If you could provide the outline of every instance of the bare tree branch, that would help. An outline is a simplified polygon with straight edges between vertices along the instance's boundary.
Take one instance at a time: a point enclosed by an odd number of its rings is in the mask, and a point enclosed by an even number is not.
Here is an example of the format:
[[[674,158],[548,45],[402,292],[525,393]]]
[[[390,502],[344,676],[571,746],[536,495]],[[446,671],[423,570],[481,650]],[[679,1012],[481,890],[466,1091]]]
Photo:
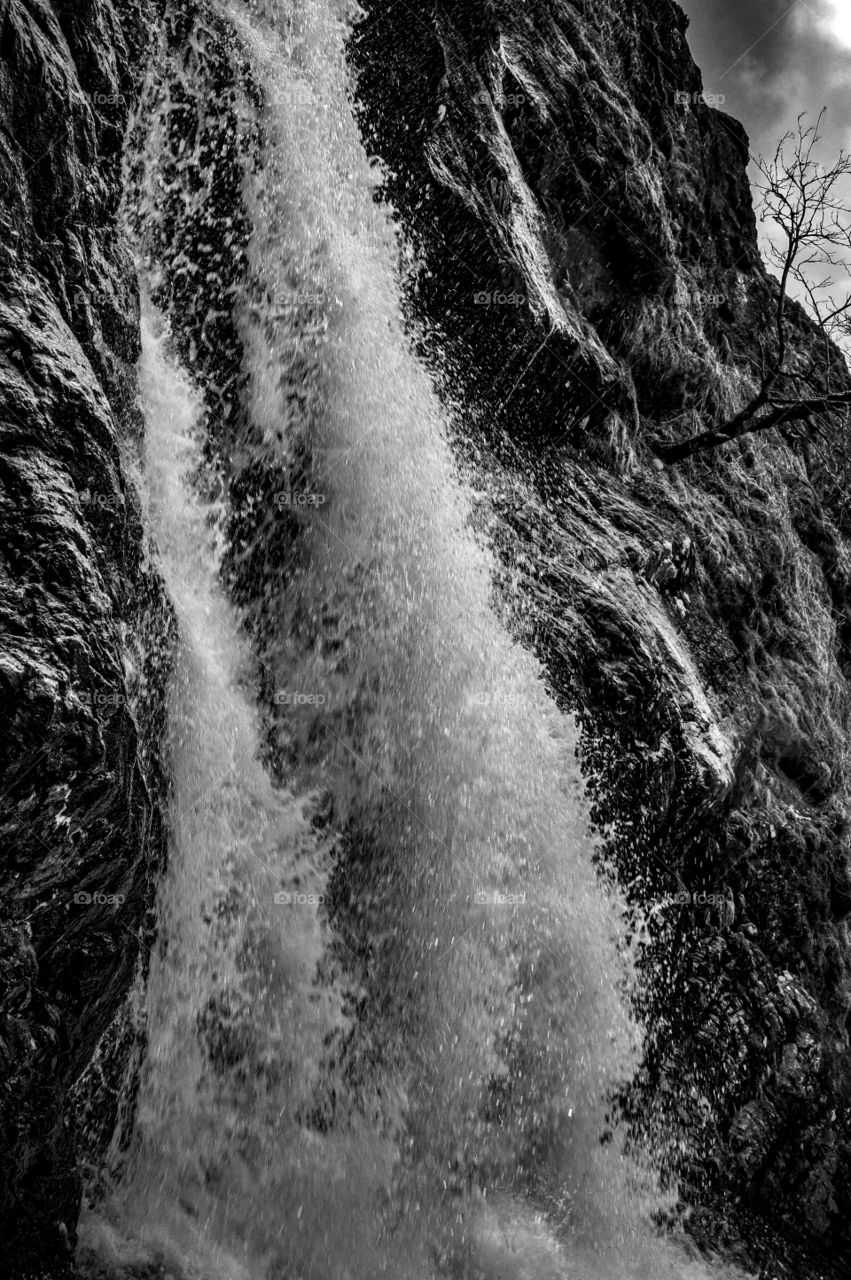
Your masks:
[[[766,257],[780,275],[774,325],[774,350],[768,357],[761,340],[762,362],[758,389],[745,406],[730,420],[675,444],[656,444],[655,451],[664,460],[671,463],[714,448],[745,435],[796,422],[810,422],[814,414],[834,414],[851,404],[851,393],[833,393],[831,387],[837,359],[836,343],[851,339],[851,285],[839,300],[833,295],[838,283],[827,269],[840,268],[847,273],[851,248],[851,204],[846,203],[841,184],[851,177],[851,155],[842,148],[831,167],[824,169],[815,156],[825,112],[823,108],[813,126],[806,126],[804,114],[798,117],[796,130],[782,137],[771,161],[756,160],[761,179],[756,185],[761,197],[760,220],[780,227],[782,242],[770,241]],[[806,302],[823,340],[823,380],[820,385],[821,394],[789,396],[789,386],[805,391],[818,372],[815,357],[805,372],[789,366],[788,303],[792,283]],[[844,375],[849,372],[845,358],[839,357]],[[820,279],[815,277],[820,267],[828,272]]]

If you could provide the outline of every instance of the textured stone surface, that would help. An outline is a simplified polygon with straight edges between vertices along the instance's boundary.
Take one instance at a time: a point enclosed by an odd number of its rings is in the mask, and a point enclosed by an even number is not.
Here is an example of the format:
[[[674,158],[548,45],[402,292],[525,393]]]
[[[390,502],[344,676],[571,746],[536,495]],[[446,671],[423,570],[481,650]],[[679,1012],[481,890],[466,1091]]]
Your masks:
[[[164,843],[158,801],[162,786],[156,748],[162,721],[162,671],[168,659],[170,618],[144,545],[138,497],[128,476],[140,435],[134,383],[139,334],[135,272],[118,225],[122,142],[148,38],[144,5],[86,1],[4,0],[0,5],[0,417],[0,708],[3,712],[0,751],[0,1128],[4,1157],[0,1178],[0,1238],[5,1265],[17,1276],[41,1265],[61,1268],[73,1244],[80,1193],[77,1151],[109,1140],[118,1105],[104,1076],[89,1133],[80,1133],[68,1091],[84,1111],[89,1084],[79,1082],[100,1041],[101,1053],[126,1018],[125,1001],[150,939],[152,900]],[[113,1084],[125,1066],[129,1045],[114,1063]]]
[[[851,577],[841,435],[766,434],[679,468],[662,468],[648,446],[652,440],[683,438],[740,404],[769,334],[775,286],[759,262],[742,126],[701,101],[701,79],[687,48],[685,16],[670,0],[445,1],[416,20],[389,0],[365,0],[365,17],[351,45],[368,148],[388,165],[387,190],[408,243],[406,290],[424,353],[458,404],[456,446],[485,500],[480,514],[501,559],[506,618],[545,660],[556,695],[581,717],[585,766],[609,857],[641,918],[650,915],[639,1006],[650,1027],[643,1069],[622,1100],[641,1141],[654,1143],[692,1208],[694,1233],[712,1243],[750,1233],[752,1264],[802,1245],[814,1266],[849,1249],[851,1146],[848,1032],[848,629]],[[795,353],[813,350],[814,333],[798,308],[792,307]],[[763,1243],[779,1227],[784,1243]]]
[[[454,395],[458,457],[488,495],[478,513],[498,552],[506,619],[545,660],[556,697],[582,719],[585,765],[610,858],[648,930],[639,1005],[650,1029],[644,1066],[621,1101],[637,1139],[657,1146],[667,1173],[679,1177],[697,1237],[726,1245],[745,1261],[795,1257],[785,1274],[826,1275],[818,1251],[847,1251],[851,1177],[848,1027],[848,684],[851,564],[840,441],[774,434],[673,470],[656,466],[647,442],[681,437],[738,402],[769,327],[773,287],[759,264],[741,126],[702,105],[680,10],[668,0],[447,0],[420,14],[390,0],[364,0],[365,19],[351,47],[369,148],[389,164],[388,190],[411,248],[405,286],[424,355]],[[138,507],[126,470],[137,430],[132,369],[138,346],[135,285],[117,223],[122,139],[147,38],[143,5],[0,0],[2,215],[2,544],[3,846],[2,1013],[3,1232],[18,1252],[62,1261],[80,1197],[74,1146],[96,1165],[139,1043],[126,1000],[161,854],[154,743],[169,627],[143,555]],[[177,338],[205,386],[212,428],[240,433],[240,336],[231,301],[245,281],[244,136],[233,126],[240,100],[258,92],[210,5],[164,5],[164,48],[176,56],[168,130],[195,143],[148,234],[164,269],[161,300],[179,321]],[[262,604],[284,588],[294,551],[266,515],[281,477],[260,456],[229,479],[233,519],[227,576],[261,643],[272,625]],[[198,82],[183,84],[181,50],[194,30]],[[814,335],[796,312],[795,350],[811,350]],[[122,896],[123,903],[73,903],[76,892]],[[209,464],[222,468],[222,442],[211,438]]]
[[[644,1066],[621,1100],[638,1142],[655,1146],[668,1176],[679,1177],[696,1235],[754,1265],[773,1255],[789,1274],[828,1274],[817,1254],[846,1247],[848,1146],[847,1039],[846,678],[849,563],[842,495],[831,482],[830,443],[767,438],[678,470],[658,468],[646,440],[689,433],[697,420],[735,404],[770,321],[772,286],[759,264],[741,128],[694,100],[700,86],[674,5],[439,5],[432,20],[388,3],[372,3],[351,48],[369,148],[390,165],[388,187],[409,244],[406,290],[424,354],[459,407],[455,445],[484,498],[478,516],[497,547],[506,619],[544,658],[557,698],[581,717],[585,764],[610,858],[648,930],[638,1004],[650,1027]],[[220,19],[207,4],[165,7],[164,44],[172,59],[164,127],[180,166],[161,156],[163,200],[144,234],[163,270],[160,299],[204,388],[210,423],[209,467],[227,487],[232,519],[225,573],[260,648],[275,641],[274,609],[298,556],[298,525],[270,517],[282,476],[253,431],[242,400],[240,329],[230,299],[248,284],[243,170],[259,143],[235,127],[240,102],[259,92]],[[309,415],[314,349],[298,345],[305,382],[291,393]],[[190,28],[201,33],[190,78],[179,55]],[[796,349],[811,349],[814,335],[796,312]]]

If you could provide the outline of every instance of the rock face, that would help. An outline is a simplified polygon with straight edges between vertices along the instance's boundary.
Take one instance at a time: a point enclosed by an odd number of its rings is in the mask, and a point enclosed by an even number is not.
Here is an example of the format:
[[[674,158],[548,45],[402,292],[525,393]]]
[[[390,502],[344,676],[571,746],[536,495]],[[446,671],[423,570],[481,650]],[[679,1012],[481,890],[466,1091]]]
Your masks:
[[[843,446],[838,434],[770,433],[677,467],[661,468],[649,444],[684,438],[740,406],[770,333],[775,285],[761,264],[746,169],[747,141],[740,124],[706,106],[686,40],[686,18],[671,0],[442,1],[416,19],[391,0],[368,0],[350,48],[367,147],[387,165],[386,187],[407,244],[407,296],[424,354],[454,396],[458,454],[489,499],[480,512],[500,557],[506,618],[545,660],[556,695],[581,718],[585,766],[609,858],[645,926],[638,1005],[650,1028],[643,1070],[620,1100],[637,1136],[655,1145],[691,1208],[694,1233],[715,1243],[739,1235],[760,1243],[745,1257],[842,1255],[849,1247],[851,1148],[848,1028],[848,751],[851,564]],[[793,307],[795,352],[813,351],[814,331]]]
[[[742,127],[703,103],[680,9],[668,0],[444,0],[417,13],[393,0],[368,0],[350,47],[365,139],[388,167],[387,192],[400,218],[409,309],[436,379],[453,394],[458,459],[484,494],[478,517],[496,547],[506,621],[544,660],[556,698],[578,715],[604,849],[642,928],[636,1003],[649,1029],[643,1068],[617,1101],[636,1141],[654,1147],[668,1177],[678,1178],[695,1236],[791,1275],[822,1275],[851,1242],[851,1101],[849,1090],[848,664],[851,657],[851,532],[841,439],[774,432],[675,468],[658,468],[649,442],[680,439],[739,405],[769,332],[775,287],[759,262]],[[3,705],[0,993],[0,1234],[15,1274],[61,1274],[73,1245],[83,1161],[96,1171],[127,1125],[141,1040],[131,997],[144,978],[154,888],[163,860],[159,742],[173,624],[146,553],[132,471],[140,436],[133,371],[139,343],[135,277],[118,222],[123,141],[154,21],[145,0],[0,0],[1,429],[0,696]],[[145,238],[162,265],[161,300],[205,390],[210,422],[232,437],[241,432],[240,332],[232,301],[246,286],[249,225],[242,178],[256,151],[237,127],[241,102],[259,93],[214,5],[187,0],[155,6],[170,81],[159,207]],[[230,473],[213,436],[207,463],[229,490],[233,527],[225,575],[259,642],[271,624],[261,603],[285,588],[298,532],[285,547],[266,518],[281,479],[260,454]],[[815,352],[813,329],[793,307],[796,352]],[[303,345],[304,386],[312,379],[311,348]]]
[[[130,477],[141,435],[134,376],[140,335],[135,271],[118,223],[123,137],[143,66],[149,19],[144,1],[113,4],[105,0],[3,0],[0,4],[0,429],[3,439],[0,473],[0,704],[2,708],[0,918],[0,1129],[4,1156],[0,1176],[0,1236],[5,1266],[17,1277],[67,1265],[80,1203],[79,1157],[99,1158],[112,1135],[141,1032],[129,1015],[130,984],[144,973],[156,883],[164,855],[159,747],[163,716],[162,691],[171,635],[170,614],[144,544],[139,499]]]

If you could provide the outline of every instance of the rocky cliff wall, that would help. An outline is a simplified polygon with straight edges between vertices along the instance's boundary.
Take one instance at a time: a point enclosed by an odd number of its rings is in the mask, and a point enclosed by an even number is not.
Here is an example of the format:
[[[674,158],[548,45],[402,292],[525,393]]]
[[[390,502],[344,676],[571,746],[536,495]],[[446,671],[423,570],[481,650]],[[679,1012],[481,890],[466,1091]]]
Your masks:
[[[478,520],[498,551],[505,618],[545,659],[555,695],[582,720],[585,766],[610,869],[627,889],[639,919],[649,917],[636,1002],[649,1027],[645,1067],[619,1100],[637,1141],[654,1146],[669,1178],[678,1178],[695,1234],[709,1245],[727,1244],[753,1265],[771,1254],[793,1274],[828,1274],[826,1255],[846,1248],[848,1142],[847,913],[851,902],[846,861],[848,561],[841,441],[776,433],[684,467],[661,468],[651,442],[679,438],[741,402],[770,329],[775,288],[759,262],[741,126],[706,107],[675,5],[440,5],[426,15],[379,2],[369,6],[350,46],[366,140],[390,170],[386,190],[399,214],[412,332],[455,408],[457,456],[483,495]],[[161,115],[160,176],[143,235],[162,272],[158,300],[174,320],[176,341],[206,390],[211,484],[226,487],[231,515],[225,574],[261,652],[275,632],[268,602],[278,598],[298,560],[298,517],[284,540],[274,510],[283,475],[256,438],[243,402],[242,345],[232,299],[251,288],[243,191],[259,141],[242,122],[243,104],[258,93],[232,39],[209,5],[165,5],[162,32],[168,94],[150,103]],[[308,412],[315,371],[307,316],[298,348],[304,383],[291,389],[293,416]],[[796,352],[812,353],[815,334],[795,310]],[[281,738],[270,710],[270,752]]]
[[[578,714],[605,857],[647,923],[637,1003],[650,1028],[644,1067],[621,1101],[637,1136],[655,1146],[690,1207],[693,1232],[711,1245],[747,1238],[743,1256],[755,1266],[768,1252],[800,1274],[848,1254],[850,1205],[848,866],[849,556],[845,450],[840,431],[772,432],[676,467],[661,466],[652,443],[685,437],[737,408],[754,385],[763,347],[769,348],[776,286],[761,265],[746,170],[747,140],[740,124],[705,104],[680,8],[667,0],[442,1],[418,13],[388,0],[369,0],[351,46],[365,138],[388,170],[385,189],[399,216],[409,310],[424,355],[456,405],[457,454],[484,493],[479,519],[499,552],[505,615],[545,660],[556,696]],[[813,352],[814,332],[794,307],[794,360]]]
[[[156,883],[164,856],[159,743],[163,720],[162,691],[171,635],[170,614],[145,548],[139,496],[132,480],[142,436],[134,376],[140,341],[136,276],[119,220],[124,132],[139,89],[151,19],[144,0],[1,0],[0,9],[0,555],[0,821],[2,833],[0,860],[0,1239],[7,1273],[21,1276],[68,1264],[80,1204],[80,1158],[101,1160],[123,1107],[142,1030],[131,1017],[127,994],[144,971]]]
[[[651,443],[681,437],[741,401],[770,328],[774,287],[758,260],[742,127],[703,104],[680,10],[667,0],[444,1],[421,11],[387,0],[367,0],[351,49],[365,137],[383,162],[405,242],[402,267],[416,339],[455,406],[458,459],[484,494],[477,517],[498,552],[505,617],[545,660],[556,697],[579,716],[605,858],[647,925],[637,1002],[649,1025],[644,1069],[619,1100],[637,1141],[650,1142],[681,1186],[697,1237],[797,1275],[827,1274],[849,1244],[848,864],[849,562],[844,446],[829,434],[772,433],[680,467],[659,467]],[[136,283],[118,220],[122,144],[149,43],[146,5],[0,0],[2,235],[3,558],[0,564],[3,711],[2,1014],[3,1236],[20,1273],[66,1260],[80,1196],[79,1157],[97,1166],[129,1098],[140,1041],[127,994],[145,959],[154,884],[163,858],[158,742],[172,624],[145,552],[132,471],[140,434],[133,375],[138,343]],[[241,404],[241,344],[232,298],[247,282],[244,174],[255,145],[237,126],[241,101],[258,92],[210,5],[185,3],[157,10],[171,81],[162,164],[172,179],[145,234],[163,269],[160,300],[176,319],[176,340],[208,389],[210,477],[228,484],[233,521],[225,574],[261,646],[270,625],[263,603],[284,588],[299,546],[296,517],[287,543],[267,514],[282,479],[253,446]],[[796,311],[796,352],[812,352],[814,333]],[[304,386],[310,384],[312,351],[303,344]]]

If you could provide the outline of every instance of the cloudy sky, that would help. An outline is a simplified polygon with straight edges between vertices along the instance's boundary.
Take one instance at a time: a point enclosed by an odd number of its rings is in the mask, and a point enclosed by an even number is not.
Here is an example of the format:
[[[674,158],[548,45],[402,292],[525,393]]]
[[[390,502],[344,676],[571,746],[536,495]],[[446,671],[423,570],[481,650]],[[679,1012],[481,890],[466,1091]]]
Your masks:
[[[851,0],[678,0],[690,19],[688,37],[693,55],[703,73],[705,93],[724,96],[722,109],[741,121],[749,134],[751,155],[773,156],[783,134],[795,128],[798,115],[803,112],[812,123],[824,106],[827,110],[822,126],[822,145],[816,156],[828,169],[841,147],[851,151]],[[816,289],[823,303],[830,296],[837,302],[848,296],[851,262],[848,257],[848,275],[823,267],[811,267],[806,272],[815,287],[832,275],[835,286]],[[760,222],[760,238],[764,255],[768,255],[770,238],[783,249],[786,241],[780,228],[770,222]],[[846,204],[851,208],[851,180],[839,189]],[[803,301],[801,288],[792,283],[789,290]],[[757,171],[751,166],[752,181]]]
[[[851,147],[851,0],[678,0],[690,18],[689,43],[703,74],[706,92],[726,95],[723,109],[741,120],[751,137],[751,153],[772,153],[781,134],[792,126],[801,110],[816,115],[822,106],[828,107],[824,131],[826,148]]]

